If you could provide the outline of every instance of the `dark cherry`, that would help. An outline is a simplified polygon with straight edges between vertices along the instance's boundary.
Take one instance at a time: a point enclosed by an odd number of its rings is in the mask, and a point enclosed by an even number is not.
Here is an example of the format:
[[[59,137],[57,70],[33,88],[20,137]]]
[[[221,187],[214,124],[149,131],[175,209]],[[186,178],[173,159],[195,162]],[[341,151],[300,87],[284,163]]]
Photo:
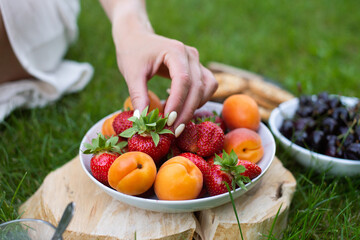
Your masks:
[[[359,123],[360,120],[360,110],[354,110],[354,114],[353,119]],[[359,112],[355,112],[355,111],[359,111]]]
[[[329,146],[325,151],[325,155],[327,155],[331,157],[336,157],[336,149],[338,149],[334,146]]]
[[[321,99],[320,99],[314,103],[313,107],[314,111],[313,109],[313,115],[314,117],[325,114],[329,109],[329,108],[325,101]]]
[[[338,130],[338,134],[340,135],[344,135],[349,131],[349,127],[347,126],[339,126]]]
[[[355,132],[356,139],[360,141],[360,125],[357,125],[354,129],[354,134]]]
[[[294,122],[295,130],[303,131],[304,130],[310,131],[315,127],[316,123],[313,118],[307,117],[305,118],[300,118],[295,120]]]
[[[342,121],[346,123],[349,119],[349,115],[348,110],[344,107],[338,107],[333,110],[332,117],[333,118],[337,121]]]
[[[328,135],[325,137],[326,141],[326,147],[325,154],[329,156],[334,157],[336,156],[336,151],[339,144],[338,140],[336,135]]]
[[[318,94],[317,97],[317,98],[325,101],[325,102],[329,100],[329,94],[326,92],[322,92]]]
[[[289,119],[285,119],[287,120],[284,120],[280,129],[280,131],[286,138],[291,139],[292,136],[295,129],[293,121]]]
[[[319,130],[316,130],[312,132],[310,136],[310,142],[311,146],[315,151],[319,151],[323,147],[323,143],[325,138],[325,135],[323,131]]]
[[[353,143],[349,145],[346,149],[345,154],[346,158],[354,160],[360,160],[360,143]]]
[[[355,142],[355,138],[354,134],[348,134],[344,140],[343,138],[343,143],[342,143],[344,147],[348,147],[350,145],[354,142]]]
[[[299,104],[294,115],[293,119],[289,119],[285,120],[280,128],[280,132],[286,137],[291,140],[296,144],[322,154],[334,157],[360,160],[360,102],[350,108],[342,103],[340,97],[331,95],[326,92],[321,92],[314,97],[309,95],[301,95],[299,98]]]
[[[339,98],[337,97],[332,97],[334,98],[330,98],[327,103],[328,103],[328,106],[332,109],[336,108],[341,106],[341,103]]]
[[[312,115],[313,111],[313,107],[311,106],[302,106],[298,108],[295,114],[297,115],[295,116],[298,116],[302,118],[307,117],[313,116]]]
[[[322,123],[322,127],[323,131],[327,134],[331,134],[335,133],[335,132],[337,128],[338,123],[337,122],[334,118],[328,117],[324,119]]]
[[[336,153],[335,157],[340,158],[346,158],[344,156],[344,152],[343,148],[338,148],[336,149]]]
[[[300,146],[305,147],[307,145],[307,141],[308,135],[305,131],[296,131],[294,134],[294,140],[295,144],[299,145]]]
[[[299,105],[302,106],[310,105],[312,102],[312,97],[308,95],[301,95],[299,98]]]
[[[336,135],[327,135],[326,138],[327,145],[330,146],[330,145],[332,146],[336,146],[338,141],[338,139]]]

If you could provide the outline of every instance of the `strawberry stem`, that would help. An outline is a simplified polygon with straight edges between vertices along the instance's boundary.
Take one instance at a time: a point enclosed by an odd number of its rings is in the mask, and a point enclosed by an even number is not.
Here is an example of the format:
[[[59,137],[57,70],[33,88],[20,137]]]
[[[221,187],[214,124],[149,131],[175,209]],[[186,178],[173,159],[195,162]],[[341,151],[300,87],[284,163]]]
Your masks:
[[[232,187],[235,191],[236,184],[237,185],[242,188],[242,189],[247,190],[245,183],[251,182],[251,180],[247,177],[240,174],[246,172],[246,168],[242,165],[238,165],[238,157],[234,151],[233,149],[228,155],[223,149],[222,158],[219,155],[215,154],[214,164],[219,165],[221,166],[221,170],[229,174],[233,177],[232,180]]]
[[[159,134],[175,134],[170,130],[165,128],[168,118],[168,114],[163,118],[159,113],[159,109],[155,109],[148,114],[147,115],[148,108],[147,106],[141,114],[139,119],[135,116],[128,118],[129,121],[133,122],[133,127],[126,130],[120,134],[121,137],[130,138],[134,135],[138,134],[146,137],[151,136],[156,146],[158,145],[160,139]]]
[[[127,146],[127,142],[125,141],[117,142],[119,141],[119,137],[117,136],[113,136],[107,139],[105,136],[100,133],[99,133],[97,137],[92,139],[91,144],[89,143],[83,143],[86,148],[86,150],[82,152],[85,154],[96,154],[102,152],[108,151],[111,152],[115,152],[121,154],[125,151],[122,150]]]

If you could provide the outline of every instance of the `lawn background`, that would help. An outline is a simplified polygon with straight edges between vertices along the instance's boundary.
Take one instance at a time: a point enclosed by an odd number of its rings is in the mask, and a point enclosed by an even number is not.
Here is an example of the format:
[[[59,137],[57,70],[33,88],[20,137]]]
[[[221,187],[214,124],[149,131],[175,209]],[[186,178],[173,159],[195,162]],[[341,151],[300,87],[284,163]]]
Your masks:
[[[337,94],[359,97],[360,56],[359,52],[360,40],[360,1],[321,0],[287,1],[276,0],[258,1],[230,0],[195,1],[187,0],[180,1],[168,0],[166,1],[147,1],[148,13],[155,31],[159,34],[179,40],[198,49],[202,63],[217,61],[254,71],[276,81],[296,95],[300,93],[312,94],[324,91]],[[49,172],[59,167],[77,155],[80,141],[87,130],[98,120],[121,107],[124,100],[128,95],[126,85],[118,70],[111,35],[111,26],[97,0],[83,0],[81,13],[79,19],[79,39],[70,49],[66,58],[91,63],[95,69],[94,77],[87,87],[81,92],[65,96],[57,102],[40,109],[20,109],[11,114],[0,126],[0,223],[19,217],[17,210],[20,205],[34,193]],[[300,166],[289,157],[284,149],[278,148],[277,153],[286,167],[296,176],[298,184],[291,208],[288,227],[283,234],[283,239],[360,239],[359,177],[349,178],[336,178],[323,174],[317,174]],[[168,80],[156,77],[149,82],[148,86],[162,98],[166,97],[166,88],[170,85]]]

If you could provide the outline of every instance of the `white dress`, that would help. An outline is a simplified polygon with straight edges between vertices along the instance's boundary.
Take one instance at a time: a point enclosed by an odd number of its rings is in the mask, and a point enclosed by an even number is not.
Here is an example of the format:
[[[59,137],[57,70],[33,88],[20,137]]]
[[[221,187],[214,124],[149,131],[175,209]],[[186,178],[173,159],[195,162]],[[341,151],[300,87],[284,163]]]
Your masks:
[[[37,79],[26,79],[0,84],[0,122],[17,107],[34,107],[43,106],[50,102],[59,99],[63,94],[81,90],[90,80],[93,74],[93,69],[91,65],[87,63],[80,63],[73,61],[63,59],[64,56],[70,44],[76,40],[78,32],[77,23],[77,17],[80,10],[79,0],[0,0],[0,9],[2,13],[4,23],[10,43],[19,61],[25,70]]]

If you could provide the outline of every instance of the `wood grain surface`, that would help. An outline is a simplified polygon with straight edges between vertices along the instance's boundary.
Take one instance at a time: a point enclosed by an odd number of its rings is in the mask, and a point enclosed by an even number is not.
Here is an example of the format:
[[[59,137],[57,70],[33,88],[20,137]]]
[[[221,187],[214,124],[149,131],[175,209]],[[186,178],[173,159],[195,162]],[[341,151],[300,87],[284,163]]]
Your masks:
[[[93,183],[82,170],[79,158],[77,157],[63,166],[49,174],[34,195],[25,202],[19,210],[22,214],[22,218],[34,218],[46,220],[56,226],[66,205],[72,201],[76,203],[75,214],[64,235],[64,239],[136,239],[152,239],[240,239],[239,231],[231,204],[226,204],[216,208],[194,213],[160,213],[139,209],[120,202],[109,196]],[[287,216],[296,182],[291,173],[283,167],[280,161],[276,157],[273,163],[258,185],[235,201],[245,239],[257,239],[264,234],[268,233],[277,212],[281,206],[280,214],[275,225],[274,233],[278,233],[286,227]]]

